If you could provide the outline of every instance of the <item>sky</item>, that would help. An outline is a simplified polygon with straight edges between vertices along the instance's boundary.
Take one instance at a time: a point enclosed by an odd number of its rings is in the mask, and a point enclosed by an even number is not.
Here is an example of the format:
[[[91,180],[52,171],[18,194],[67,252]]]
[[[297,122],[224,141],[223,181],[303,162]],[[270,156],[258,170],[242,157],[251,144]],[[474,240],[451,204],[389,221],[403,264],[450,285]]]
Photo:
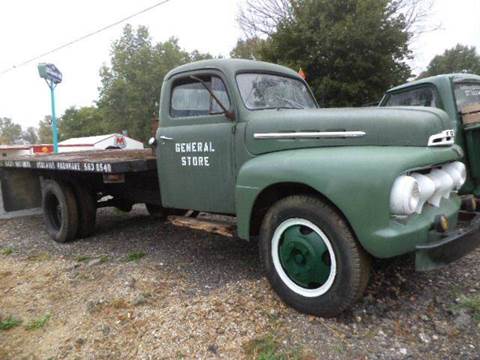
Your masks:
[[[0,72],[22,62],[157,3],[159,0],[138,0],[134,1],[100,0],[67,1],[58,0],[17,0],[0,2]],[[8,117],[23,127],[34,126],[50,112],[50,97],[48,87],[38,75],[37,66],[39,62],[54,63],[63,74],[63,82],[56,88],[57,114],[61,114],[70,106],[90,106],[97,99],[100,82],[99,68],[109,62],[111,42],[120,37],[123,23],[97,35],[0,76],[0,117]],[[239,7],[245,0],[171,0],[165,4],[128,21],[133,25],[147,25],[154,41],[164,41],[173,36],[178,37],[181,47],[189,51],[196,49],[216,55],[227,56],[242,33],[235,21]],[[434,0],[434,5],[427,25],[440,25],[442,29],[421,35],[412,45],[414,58],[410,64],[416,73],[422,71],[433,57],[458,43],[476,47],[480,52],[480,0]]]

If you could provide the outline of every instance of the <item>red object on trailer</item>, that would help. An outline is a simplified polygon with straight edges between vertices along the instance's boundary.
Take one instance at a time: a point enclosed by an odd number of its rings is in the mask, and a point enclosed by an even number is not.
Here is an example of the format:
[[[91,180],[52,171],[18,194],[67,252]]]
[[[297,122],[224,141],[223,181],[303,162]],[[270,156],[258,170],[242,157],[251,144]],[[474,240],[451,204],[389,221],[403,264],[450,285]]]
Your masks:
[[[32,145],[32,148],[33,154],[39,155],[42,154],[49,154],[53,153],[53,149],[54,149],[52,144],[38,144],[36,145]]]

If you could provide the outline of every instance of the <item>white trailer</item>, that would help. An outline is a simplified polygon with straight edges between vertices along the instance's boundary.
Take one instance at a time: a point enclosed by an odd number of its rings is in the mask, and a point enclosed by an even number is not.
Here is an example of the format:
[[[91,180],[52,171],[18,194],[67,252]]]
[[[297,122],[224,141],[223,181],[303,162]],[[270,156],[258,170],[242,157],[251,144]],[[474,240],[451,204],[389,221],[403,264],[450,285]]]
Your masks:
[[[115,133],[104,135],[76,138],[72,138],[59,142],[59,153],[84,151],[112,149],[139,150],[144,148],[143,143],[124,135]]]

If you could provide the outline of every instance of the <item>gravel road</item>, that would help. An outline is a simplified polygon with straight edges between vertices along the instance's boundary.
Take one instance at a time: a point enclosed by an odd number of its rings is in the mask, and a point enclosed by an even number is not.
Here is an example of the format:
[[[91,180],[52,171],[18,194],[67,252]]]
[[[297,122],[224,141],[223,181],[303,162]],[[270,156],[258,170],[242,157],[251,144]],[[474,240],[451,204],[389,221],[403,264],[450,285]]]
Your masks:
[[[336,359],[480,359],[480,249],[439,272],[415,273],[412,258],[404,257],[389,261],[375,261],[369,286],[363,300],[351,310],[334,319],[322,319],[300,314],[284,305],[271,290],[260,269],[256,246],[243,241],[175,227],[148,217],[143,206],[137,206],[128,214],[111,209],[99,210],[96,236],[64,245],[53,242],[46,233],[40,216],[0,221],[0,359],[187,359],[191,358]]]

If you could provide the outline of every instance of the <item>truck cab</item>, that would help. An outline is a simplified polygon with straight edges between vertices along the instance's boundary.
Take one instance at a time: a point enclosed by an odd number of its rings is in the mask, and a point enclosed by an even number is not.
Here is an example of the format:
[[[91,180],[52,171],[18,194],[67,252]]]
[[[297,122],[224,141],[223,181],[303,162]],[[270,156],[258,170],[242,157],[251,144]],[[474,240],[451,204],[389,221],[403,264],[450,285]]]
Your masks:
[[[474,194],[476,198],[480,196],[480,76],[474,74],[460,73],[458,74],[445,74],[421,79],[392,88],[386,92],[380,103],[381,107],[396,106],[412,106],[431,107],[444,110],[449,116],[451,128],[455,130],[455,143],[463,149],[465,155],[463,160],[467,167],[468,180],[461,190],[462,194]]]

